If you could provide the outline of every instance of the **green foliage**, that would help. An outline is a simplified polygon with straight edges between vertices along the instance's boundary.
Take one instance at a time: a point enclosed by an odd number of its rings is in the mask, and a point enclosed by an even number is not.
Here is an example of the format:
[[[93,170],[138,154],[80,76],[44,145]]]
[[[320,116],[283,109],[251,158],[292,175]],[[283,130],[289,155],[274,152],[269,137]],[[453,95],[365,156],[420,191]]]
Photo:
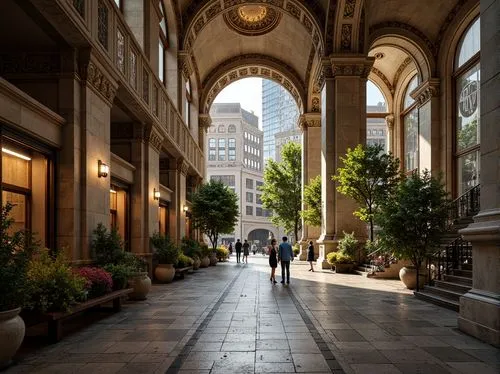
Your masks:
[[[201,256],[201,249],[200,244],[197,240],[191,239],[187,237],[183,237],[181,243],[181,251],[186,255],[194,259],[195,258],[200,258]]]
[[[123,257],[119,265],[123,265],[129,267],[132,273],[135,272],[142,272],[147,271],[147,264],[145,260],[140,257],[129,252],[123,252]]]
[[[185,267],[192,266],[194,261],[193,260],[191,257],[187,256],[181,252],[179,252],[176,267],[179,268],[183,268]]]
[[[180,251],[178,246],[170,240],[170,238],[157,232],[156,231],[150,239],[151,243],[154,248],[153,257],[161,264],[172,264],[176,265],[177,263]]]
[[[200,246],[201,258],[206,257],[210,257],[213,252],[214,251],[210,248],[208,246],[206,243],[201,243]]]
[[[93,233],[93,239],[91,245],[92,256],[94,259],[97,265],[102,266],[109,264],[118,264],[123,260],[124,248],[124,244],[119,234],[116,229],[111,229],[109,232],[106,227],[101,223],[99,223]]]
[[[235,193],[221,182],[211,180],[207,183],[203,184],[192,196],[192,218],[193,226],[199,229],[210,238],[213,250],[215,250],[219,234],[232,232],[237,221],[238,211],[238,198]]]
[[[332,265],[339,264],[351,264],[353,261],[352,257],[348,255],[341,251],[336,251],[338,252],[331,252],[327,254],[327,262]]]
[[[261,188],[262,194],[261,198],[264,208],[271,210],[274,214],[270,218],[271,222],[277,226],[283,226],[286,232],[293,232],[297,241],[298,233],[301,229],[301,185],[302,163],[301,146],[295,143],[289,142],[284,145],[281,152],[282,162],[277,162],[273,160],[268,160],[264,172],[264,183]]]
[[[344,237],[340,240],[339,241],[338,248],[339,246],[339,251],[348,256],[352,258],[355,258],[358,248],[358,241],[355,237],[355,236],[354,232],[350,233],[350,234],[343,231]]]
[[[378,145],[363,147],[365,146],[359,145],[354,149],[348,148],[345,158],[340,158],[344,165],[343,167],[337,169],[337,174],[331,178],[338,183],[337,190],[341,193],[355,200],[361,206],[352,213],[370,225],[370,240],[373,240],[373,219],[381,203],[386,200],[391,193],[396,187],[400,179],[399,171],[399,160],[395,158],[390,154],[382,153],[382,147]]]
[[[216,252],[216,257],[220,260],[218,261],[223,261],[227,259],[229,256],[229,250],[224,247],[217,247]]]
[[[66,261],[64,256],[60,251],[54,258],[49,255],[49,249],[43,249],[39,255],[33,257],[29,264],[28,273],[27,291],[28,299],[25,306],[29,309],[33,309],[43,313],[55,311],[68,311],[73,304],[83,299],[86,282],[85,278],[77,274]]]
[[[429,171],[425,170],[422,174],[415,173],[401,181],[398,187],[388,200],[383,203],[379,212],[376,217],[376,222],[380,225],[381,229],[379,236],[384,246],[393,250],[395,255],[402,258],[411,260],[414,266],[419,269],[424,260],[433,250],[439,246],[441,234],[445,231],[448,205],[447,195],[440,180],[431,176]]]
[[[458,149],[461,150],[477,144],[478,129],[477,128],[477,118],[472,121],[460,129],[457,129],[457,137]]]
[[[119,290],[125,288],[128,280],[132,273],[136,271],[136,270],[127,265],[123,264],[118,264],[116,265],[112,264],[108,264],[103,267],[105,271],[111,274],[113,282],[113,290]]]
[[[301,212],[304,222],[311,226],[320,227],[321,225],[321,175],[318,176],[310,180],[309,184],[304,187],[304,201],[307,208]]]
[[[300,247],[299,243],[295,243],[292,247],[292,249],[294,256],[298,256],[300,252]]]
[[[27,271],[30,260],[33,254],[39,247],[39,243],[34,240],[30,232],[18,231],[11,234],[11,227],[14,220],[9,218],[9,214],[13,207],[9,202],[1,208],[0,237],[0,312],[23,306],[27,296],[26,290],[27,284]]]

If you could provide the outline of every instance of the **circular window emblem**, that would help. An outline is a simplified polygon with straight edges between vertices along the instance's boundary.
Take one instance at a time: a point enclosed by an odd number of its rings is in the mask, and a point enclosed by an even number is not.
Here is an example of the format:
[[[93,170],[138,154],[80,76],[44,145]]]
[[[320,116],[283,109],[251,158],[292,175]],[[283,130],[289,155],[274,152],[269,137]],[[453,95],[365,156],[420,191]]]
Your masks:
[[[277,10],[271,7],[264,5],[245,5],[233,8],[224,14],[224,20],[229,27],[240,34],[248,36],[254,36],[266,34],[274,29],[280,22],[282,14]]]
[[[478,81],[471,81],[463,87],[460,93],[459,102],[459,108],[460,114],[464,117],[469,117],[474,114],[477,109],[478,103]]]

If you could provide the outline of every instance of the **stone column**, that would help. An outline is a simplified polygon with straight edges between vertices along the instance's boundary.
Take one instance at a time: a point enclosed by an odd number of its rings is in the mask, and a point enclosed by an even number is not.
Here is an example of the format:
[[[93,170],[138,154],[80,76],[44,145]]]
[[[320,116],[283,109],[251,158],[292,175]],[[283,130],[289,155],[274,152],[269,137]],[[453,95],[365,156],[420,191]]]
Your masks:
[[[160,186],[159,156],[163,138],[160,131],[150,125],[136,124],[134,128],[134,139],[131,146],[131,153],[132,157],[131,162],[135,168],[134,183],[131,189],[131,251],[136,254],[144,258],[148,261],[150,275],[152,270],[151,265],[151,261],[150,236],[156,231],[158,231],[159,213],[159,200],[154,200],[154,190],[159,190]]]
[[[177,240],[180,241],[186,234],[186,216],[183,210],[184,205],[186,205],[186,179],[189,169],[189,165],[187,161],[183,159],[179,159],[177,165],[177,180],[176,182],[177,186],[175,194],[178,203],[176,207],[177,219],[178,235]]]
[[[321,92],[322,100],[321,129],[322,133],[321,154],[322,198],[322,228],[321,235],[318,241],[319,249],[318,266],[325,268],[330,267],[325,258],[328,253],[337,249],[338,241],[343,237],[343,231],[350,232],[354,231],[357,237],[364,241],[366,237],[366,225],[352,214],[357,207],[355,202],[337,192],[336,185],[331,178],[336,172],[337,168],[341,166],[340,157],[344,156],[348,148],[353,148],[360,144],[365,144],[366,136],[366,80],[374,60],[374,58],[357,55],[331,55],[329,60],[323,59],[323,66],[324,84]]]
[[[387,151],[393,153],[394,153],[394,143],[393,145],[394,139],[394,121],[395,119],[393,114],[391,113],[385,117],[386,124],[387,128]]]
[[[100,222],[109,228],[109,200],[110,176],[98,176],[98,164],[99,160],[109,166],[111,162],[110,153],[110,116],[112,103],[117,89],[117,84],[109,76],[106,70],[88,53],[82,52],[80,63],[79,79],[76,74],[76,56],[70,52],[64,59],[64,70],[60,82],[61,91],[66,93],[59,98],[61,111],[68,122],[63,129],[63,146],[59,155],[57,198],[57,215],[65,218],[58,220],[57,246],[67,248],[69,258],[75,262],[86,263],[91,261],[90,246],[93,231]]]
[[[440,133],[441,129],[440,108],[439,88],[440,82],[438,78],[431,78],[420,84],[410,95],[416,100],[419,113],[419,169],[422,170],[426,169],[434,171],[441,170],[440,165]]]
[[[299,124],[302,131],[302,210],[307,209],[304,200],[304,189],[310,180],[321,174],[321,113],[307,113],[300,116],[299,120]],[[307,251],[310,241],[316,242],[320,234],[320,228],[309,226],[302,220],[302,237],[300,240],[300,247],[299,260],[306,260],[307,256]],[[318,247],[315,246],[316,257],[318,254]]]
[[[459,231],[464,238],[472,243],[473,251],[473,288],[460,299],[460,314],[458,320],[459,329],[488,343],[500,348],[500,183],[500,168],[499,164],[500,156],[500,129],[498,122],[500,111],[498,96],[500,89],[498,58],[498,45],[500,41],[500,36],[497,31],[498,19],[500,12],[500,1],[481,0],[481,77],[480,102],[481,124],[480,134],[481,150],[481,171],[480,180],[481,184],[480,213],[474,217],[474,222],[466,228]]]

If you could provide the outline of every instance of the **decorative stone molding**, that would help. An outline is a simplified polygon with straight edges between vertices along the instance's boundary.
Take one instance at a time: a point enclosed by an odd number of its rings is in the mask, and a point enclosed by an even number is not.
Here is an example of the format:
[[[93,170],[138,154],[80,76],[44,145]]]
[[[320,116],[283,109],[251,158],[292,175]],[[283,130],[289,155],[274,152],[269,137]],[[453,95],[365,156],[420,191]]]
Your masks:
[[[342,24],[341,29],[341,40],[340,47],[341,51],[350,51],[351,49],[352,40],[353,26],[352,24]]]
[[[256,36],[268,33],[278,26],[282,17],[282,13],[274,8],[264,5],[255,5],[241,5],[236,8],[229,9],[229,12],[224,13],[223,16],[225,22],[229,28],[242,35],[249,36]]]
[[[346,19],[352,19],[354,16],[354,14],[356,6],[356,0],[346,0],[345,3],[343,13],[343,18]]]
[[[440,80],[437,78],[430,78],[430,79],[420,84],[414,91],[409,94],[413,99],[417,101],[417,106],[420,107],[422,106],[434,97],[438,96],[440,92]]]
[[[395,118],[393,114],[388,114],[385,118],[386,124],[389,130],[392,130],[394,128],[394,124]]]
[[[333,74],[332,67],[330,60],[327,58],[322,58],[320,63],[318,65],[318,69],[316,75],[315,83],[313,88],[313,92],[317,94],[319,94],[321,91],[324,85],[326,79],[333,78]]]
[[[147,135],[149,135],[146,139],[152,147],[160,153],[163,141],[163,137],[159,131],[153,125],[151,129]]]
[[[190,55],[188,52],[184,51],[179,51],[178,54],[178,59],[179,65],[182,71],[184,78],[187,79],[191,76],[194,70]]]
[[[380,78],[387,87],[391,93],[392,95],[393,93],[393,96],[395,91],[393,86],[387,77],[378,69],[374,67],[371,68],[371,73],[375,74],[378,78]],[[375,54],[375,59],[377,59],[377,57]]]
[[[80,70],[80,76],[84,84],[88,84],[93,90],[104,98],[108,103],[112,105],[117,89],[112,82],[103,72],[93,61],[89,61],[86,65],[85,63]]]
[[[393,87],[397,87],[397,84],[403,72],[407,67],[413,61],[411,57],[407,57],[401,64],[398,68],[394,76],[393,83]]]
[[[204,129],[205,133],[211,125],[212,124],[212,120],[210,115],[208,114],[199,114],[199,125],[200,129]]]
[[[311,112],[318,113],[321,111],[321,107],[320,98],[318,95],[314,95],[312,98],[311,103]]]
[[[4,53],[0,53],[0,75],[19,74],[56,74],[61,72],[61,58],[59,53],[55,53],[13,52]]]
[[[186,160],[182,159],[179,159],[177,163],[177,171],[181,173],[182,175],[187,176],[189,169],[189,164]]]
[[[334,77],[343,76],[358,76],[362,78],[367,78],[370,72],[373,65],[375,59],[374,57],[356,56],[332,56],[330,59],[332,68],[332,72]]]
[[[313,127],[317,127],[315,128],[321,127],[321,117],[320,113],[303,113],[299,118],[299,127],[300,127],[302,131],[307,131],[307,129]]]

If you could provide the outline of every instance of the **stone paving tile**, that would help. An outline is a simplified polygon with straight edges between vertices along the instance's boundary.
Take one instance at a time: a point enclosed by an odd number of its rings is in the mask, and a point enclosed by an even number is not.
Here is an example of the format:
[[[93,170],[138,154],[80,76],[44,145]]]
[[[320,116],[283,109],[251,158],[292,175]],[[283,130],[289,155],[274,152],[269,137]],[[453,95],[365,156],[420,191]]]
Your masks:
[[[421,349],[404,349],[396,350],[392,349],[388,350],[380,350],[379,352],[389,359],[393,363],[436,363],[436,358],[432,355],[428,353]]]
[[[82,367],[76,372],[80,373],[84,373],[103,374],[113,374],[119,372],[127,363],[88,363]]]
[[[177,345],[179,343],[176,341],[153,341],[155,342],[151,342],[140,352],[143,353],[152,353],[167,354],[173,351]]]
[[[246,352],[255,351],[256,349],[256,345],[255,341],[251,342],[246,341],[244,342],[233,342],[223,343],[221,350],[221,351],[242,352]]]
[[[330,368],[321,354],[312,354],[292,353],[294,364],[297,372],[307,373],[324,372],[330,372]]]
[[[140,341],[142,342],[136,341],[138,342],[122,342],[116,343],[109,347],[104,353],[119,353],[124,354],[139,353],[150,343],[146,341]]]
[[[198,342],[193,346],[192,351],[211,351],[218,352],[221,350],[223,343],[221,342]]]
[[[293,364],[291,363],[255,363],[255,373],[295,373],[295,368]]]
[[[424,347],[423,350],[424,350],[441,361],[446,362],[475,362],[479,361],[479,359],[470,355],[463,351],[457,349],[453,347]]]
[[[280,350],[289,349],[289,347],[288,340],[284,339],[276,340],[278,339],[274,340],[257,340],[256,343],[256,349],[259,350]],[[282,336],[283,339],[287,336]]]
[[[447,374],[452,372],[448,366],[448,368],[437,364],[417,363],[412,363],[408,364],[394,364],[399,369],[401,373],[408,374]]]
[[[400,374],[402,373],[395,365],[391,364],[375,364],[371,363],[369,364],[354,364],[350,365],[354,373],[358,374],[364,374],[368,373],[373,374]]]
[[[117,372],[117,373],[122,374],[156,374],[157,370],[160,366],[160,364],[156,363],[128,363]]]
[[[265,350],[257,350],[255,356],[255,362],[258,363],[288,363],[292,363],[292,357],[290,352],[287,348],[282,350],[271,350],[273,351]]]
[[[453,372],[458,373],[471,374],[469,373],[486,374],[498,374],[499,369],[490,366],[485,363],[477,362],[472,363],[468,362],[453,362],[448,364],[453,370]]]

